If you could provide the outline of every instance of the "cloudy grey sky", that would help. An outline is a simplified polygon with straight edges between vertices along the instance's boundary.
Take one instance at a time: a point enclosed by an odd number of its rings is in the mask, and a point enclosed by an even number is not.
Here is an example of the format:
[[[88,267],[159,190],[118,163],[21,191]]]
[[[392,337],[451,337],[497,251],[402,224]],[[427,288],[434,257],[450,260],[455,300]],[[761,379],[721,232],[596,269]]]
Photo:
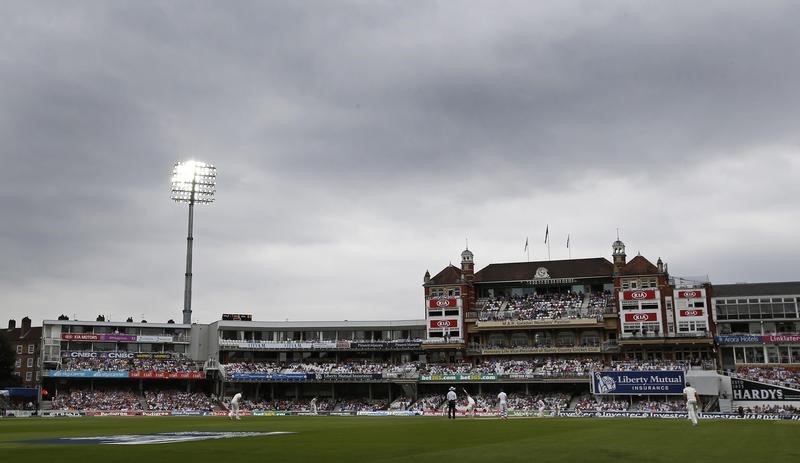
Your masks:
[[[714,283],[797,280],[800,182],[800,27],[800,3],[773,1],[379,1],[5,1],[0,2],[0,162],[0,253],[0,307],[5,319],[29,315],[37,322],[63,313],[90,320],[101,313],[116,321],[131,316],[156,321],[182,317],[187,207],[169,200],[169,178],[173,162],[194,157],[218,166],[217,202],[195,211],[194,319],[210,323],[224,312],[251,313],[260,320],[316,320],[422,318],[422,274],[457,263],[467,237],[478,269],[491,263],[525,260],[524,241],[529,236],[535,261],[547,257],[543,231],[550,224],[552,259],[567,258],[566,236],[571,233],[572,257],[609,257],[618,227],[630,254],[668,261],[673,276],[708,275]]]

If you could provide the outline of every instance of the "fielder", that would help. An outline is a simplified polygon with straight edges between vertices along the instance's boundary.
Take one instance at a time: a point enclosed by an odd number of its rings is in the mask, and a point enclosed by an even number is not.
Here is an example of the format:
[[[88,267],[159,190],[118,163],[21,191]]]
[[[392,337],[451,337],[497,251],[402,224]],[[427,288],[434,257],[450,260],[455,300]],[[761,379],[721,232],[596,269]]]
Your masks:
[[[541,399],[539,399],[538,403],[537,401],[538,411],[538,416],[540,417],[544,417],[544,411],[546,406],[545,402]]]
[[[687,400],[687,406],[688,418],[692,423],[693,427],[698,425],[698,415],[697,413],[699,405],[698,394],[695,388],[694,388],[687,382],[683,392]]]
[[[236,420],[240,420],[239,409],[239,402],[242,397],[242,393],[236,393],[231,400],[229,408],[229,412],[228,416],[231,420],[235,418]]]
[[[317,397],[313,397],[310,402],[311,412],[314,414],[318,414],[317,401]]]
[[[466,390],[466,389],[461,388],[465,393],[467,396],[467,401],[468,401],[466,413],[472,418],[474,418],[475,414],[476,402]]]
[[[508,402],[507,394],[501,389],[497,397],[499,403],[498,408],[499,406],[499,419],[508,419],[507,411],[508,405],[507,400]]]

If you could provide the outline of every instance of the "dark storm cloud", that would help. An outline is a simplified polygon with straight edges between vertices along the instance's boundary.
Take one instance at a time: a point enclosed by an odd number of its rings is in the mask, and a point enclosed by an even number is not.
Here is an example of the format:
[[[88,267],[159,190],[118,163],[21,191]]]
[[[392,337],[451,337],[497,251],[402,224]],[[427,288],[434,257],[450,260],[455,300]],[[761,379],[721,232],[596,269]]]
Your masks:
[[[800,227],[786,212],[794,207],[800,97],[797,91],[800,6],[792,2],[276,2],[74,2],[66,9],[61,2],[6,2],[0,63],[0,135],[3,141],[0,177],[3,307],[53,317],[52,300],[91,312],[156,314],[181,304],[187,209],[169,201],[168,178],[173,162],[194,156],[220,167],[217,203],[196,210],[196,311],[207,321],[231,306],[268,318],[379,318],[419,316],[421,273],[448,265],[470,237],[479,265],[522,258],[521,243],[549,223],[560,241],[572,231],[577,253],[606,256],[616,228],[623,227],[625,240],[652,260],[661,255],[683,272],[716,274],[725,280],[794,279],[791,263],[800,257],[788,244]],[[397,294],[392,303],[377,308],[365,302],[388,294]],[[768,242],[761,251],[741,243]]]

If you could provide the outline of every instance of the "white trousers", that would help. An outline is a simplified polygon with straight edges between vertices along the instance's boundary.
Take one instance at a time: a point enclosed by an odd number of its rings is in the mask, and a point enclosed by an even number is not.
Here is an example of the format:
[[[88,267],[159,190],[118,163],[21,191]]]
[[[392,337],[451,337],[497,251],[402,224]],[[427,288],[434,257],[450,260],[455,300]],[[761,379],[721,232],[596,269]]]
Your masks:
[[[698,423],[697,406],[697,402],[693,401],[688,401],[687,404],[688,417],[694,425],[697,425]]]
[[[231,417],[239,417],[239,404],[237,403],[231,403],[229,412],[228,416]]]

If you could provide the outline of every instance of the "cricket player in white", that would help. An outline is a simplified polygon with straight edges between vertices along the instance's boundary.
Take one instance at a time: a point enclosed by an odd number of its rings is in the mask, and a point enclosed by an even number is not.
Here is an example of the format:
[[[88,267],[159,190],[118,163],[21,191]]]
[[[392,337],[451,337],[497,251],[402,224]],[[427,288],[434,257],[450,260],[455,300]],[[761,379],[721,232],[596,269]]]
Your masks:
[[[310,402],[311,412],[314,414],[318,414],[317,401],[317,397],[314,397]]]
[[[239,402],[242,397],[242,393],[236,393],[231,400],[229,408],[229,413],[228,415],[229,419],[234,419],[240,420],[239,411]]]
[[[508,405],[507,400],[508,400],[507,395],[501,388],[501,390],[497,397],[499,402],[499,419],[508,419],[507,413],[507,409]]]
[[[537,401],[538,411],[538,415],[539,417],[543,417],[544,415],[544,411],[546,406],[545,402],[541,399],[539,399],[538,403]]]
[[[461,388],[465,393],[467,396],[467,401],[468,401],[466,413],[472,418],[474,418],[475,414],[476,402],[466,390],[466,389]]]
[[[697,412],[699,404],[698,395],[697,391],[687,381],[686,386],[683,390],[683,394],[686,396],[687,402],[687,407],[688,417],[691,421],[693,426],[698,426],[698,417]]]

